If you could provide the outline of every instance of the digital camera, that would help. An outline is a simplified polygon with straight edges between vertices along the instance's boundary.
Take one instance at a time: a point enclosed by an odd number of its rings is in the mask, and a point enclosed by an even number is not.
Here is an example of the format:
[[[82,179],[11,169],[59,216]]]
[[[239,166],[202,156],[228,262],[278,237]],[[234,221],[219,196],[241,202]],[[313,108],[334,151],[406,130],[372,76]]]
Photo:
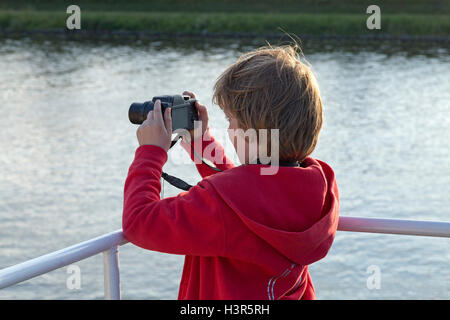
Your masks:
[[[186,95],[163,95],[161,96],[155,96],[152,100],[141,103],[132,103],[129,109],[129,120],[134,124],[142,124],[146,119],[149,112],[154,109],[154,104],[157,100],[161,100],[161,108],[163,116],[166,108],[171,107],[172,125],[172,130],[181,129],[189,130],[194,129],[194,121],[198,120],[198,115],[195,106],[196,100]]]

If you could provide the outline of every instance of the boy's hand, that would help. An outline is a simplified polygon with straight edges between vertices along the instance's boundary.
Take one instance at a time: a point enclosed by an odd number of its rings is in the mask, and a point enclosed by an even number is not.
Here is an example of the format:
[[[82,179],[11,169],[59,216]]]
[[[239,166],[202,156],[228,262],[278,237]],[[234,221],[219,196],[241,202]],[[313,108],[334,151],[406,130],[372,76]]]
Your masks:
[[[149,112],[146,120],[141,124],[137,130],[137,138],[140,146],[145,145],[153,145],[158,146],[162,148],[167,151],[169,150],[171,144],[172,128],[171,108],[166,108],[164,118],[163,117],[161,109],[161,104],[160,100],[157,100],[154,105],[154,110]]]
[[[196,101],[195,106],[198,113],[199,121],[201,121],[201,135],[203,136],[208,127],[208,124],[209,118],[206,106],[203,105]],[[183,95],[187,95],[194,99],[196,99],[195,94],[189,91],[185,91],[184,90]],[[198,136],[194,137],[194,133],[196,133],[195,129],[191,130],[190,129],[191,136],[191,140],[192,140]]]

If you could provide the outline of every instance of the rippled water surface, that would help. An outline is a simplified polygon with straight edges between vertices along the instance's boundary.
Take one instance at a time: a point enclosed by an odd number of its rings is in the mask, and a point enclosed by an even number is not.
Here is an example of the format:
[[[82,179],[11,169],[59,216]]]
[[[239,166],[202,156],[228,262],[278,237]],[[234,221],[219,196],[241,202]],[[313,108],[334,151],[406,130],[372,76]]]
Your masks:
[[[0,269],[120,228],[123,184],[137,145],[134,126],[126,119],[130,102],[148,100],[154,95],[179,93],[187,89],[196,92],[199,99],[209,107],[212,128],[231,156],[233,151],[223,131],[227,124],[219,108],[211,103],[212,87],[217,76],[242,53],[265,43],[220,42],[193,40],[174,45],[166,42],[74,42],[63,40],[47,41],[0,39]],[[352,216],[449,221],[450,195],[450,67],[449,50],[438,45],[420,47],[412,43],[402,47],[389,45],[349,45],[305,44],[304,52],[318,78],[324,102],[325,122],[314,157],[328,162],[336,172],[341,198],[341,216]],[[328,256],[310,267],[318,299],[450,299],[450,239],[339,232]],[[120,249],[121,286],[123,299],[176,299],[184,257],[141,250],[128,243]],[[81,271],[81,289],[72,291],[66,287],[67,267],[26,282],[0,291],[0,299],[95,299],[103,297],[103,275],[102,256],[98,255],[77,264]],[[178,147],[172,151],[165,170],[194,184],[200,177],[184,152]],[[369,265],[379,267],[382,287],[370,290],[367,285]],[[178,191],[165,185],[164,196],[175,195]]]

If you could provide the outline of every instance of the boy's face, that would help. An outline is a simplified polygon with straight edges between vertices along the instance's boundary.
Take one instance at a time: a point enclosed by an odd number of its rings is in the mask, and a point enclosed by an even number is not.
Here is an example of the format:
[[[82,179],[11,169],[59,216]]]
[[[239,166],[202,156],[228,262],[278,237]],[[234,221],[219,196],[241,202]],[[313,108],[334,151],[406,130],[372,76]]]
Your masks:
[[[229,138],[233,145],[236,150],[237,150],[237,140],[235,135],[230,134],[231,132],[236,130],[239,128],[237,120],[231,115],[227,113],[225,113],[226,117],[229,122],[228,131]]]
[[[248,139],[244,137],[242,139],[241,135],[237,134],[236,133],[239,128],[238,122],[235,117],[229,114],[225,114],[229,122],[228,133],[229,138],[233,145],[235,149],[239,159],[242,164],[248,164],[250,161],[250,151],[249,153],[250,148]],[[245,146],[244,148],[241,146]]]
[[[229,126],[228,129],[231,130],[235,130],[239,128],[238,126],[238,122],[237,121],[233,116],[229,116],[228,118],[229,122]]]

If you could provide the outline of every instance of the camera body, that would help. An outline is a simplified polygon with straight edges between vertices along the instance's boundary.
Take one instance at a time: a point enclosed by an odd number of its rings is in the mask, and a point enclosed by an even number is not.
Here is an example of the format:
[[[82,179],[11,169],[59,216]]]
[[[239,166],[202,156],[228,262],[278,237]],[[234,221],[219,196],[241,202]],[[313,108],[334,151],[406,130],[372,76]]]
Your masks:
[[[154,103],[158,100],[162,101],[161,102],[162,115],[169,106],[171,108],[172,124],[172,130],[183,129],[189,130],[194,129],[194,121],[198,120],[198,115],[195,106],[196,100],[186,95],[163,95],[161,96],[155,96],[152,100],[141,103],[132,103],[129,109],[129,119],[132,124],[142,124],[146,119],[149,112],[154,109]]]

